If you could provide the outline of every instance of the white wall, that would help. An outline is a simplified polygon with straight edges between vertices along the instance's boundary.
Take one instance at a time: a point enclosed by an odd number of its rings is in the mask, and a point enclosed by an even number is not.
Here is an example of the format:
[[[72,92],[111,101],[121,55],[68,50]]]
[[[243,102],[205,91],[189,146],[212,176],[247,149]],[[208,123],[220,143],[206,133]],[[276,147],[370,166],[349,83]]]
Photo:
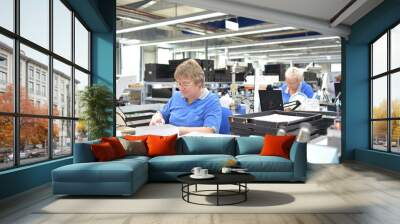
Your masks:
[[[140,63],[140,59],[141,51],[139,46],[122,46],[121,49],[121,59],[120,57],[121,63],[121,77],[126,76],[133,77],[131,76],[135,77],[137,83],[138,80],[139,82],[140,72],[140,68],[141,64]]]

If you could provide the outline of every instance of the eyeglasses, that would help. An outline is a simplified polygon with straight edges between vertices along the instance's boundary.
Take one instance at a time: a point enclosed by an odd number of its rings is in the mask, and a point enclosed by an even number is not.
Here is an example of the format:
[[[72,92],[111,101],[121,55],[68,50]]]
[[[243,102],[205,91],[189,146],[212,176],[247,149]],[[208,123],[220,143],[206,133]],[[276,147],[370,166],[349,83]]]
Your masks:
[[[182,82],[184,83],[179,82],[175,82],[177,87],[185,87],[185,88],[193,86],[195,84],[192,82]]]

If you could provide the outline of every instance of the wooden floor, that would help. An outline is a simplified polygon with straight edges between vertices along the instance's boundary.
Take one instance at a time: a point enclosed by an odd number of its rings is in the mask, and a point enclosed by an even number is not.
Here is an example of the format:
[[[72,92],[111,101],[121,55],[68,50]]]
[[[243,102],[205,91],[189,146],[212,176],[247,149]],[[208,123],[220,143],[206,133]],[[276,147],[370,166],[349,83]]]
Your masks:
[[[31,224],[70,223],[82,223],[127,224],[131,223],[144,224],[154,224],[158,223],[167,224],[191,223],[206,224],[208,223],[213,224],[225,223],[234,224],[243,223],[247,224],[258,223],[302,223],[306,224],[321,223],[363,223],[396,224],[400,223],[400,174],[391,172],[357,163],[347,163],[339,165],[311,165],[309,172],[308,183],[316,183],[324,187],[350,203],[354,201],[359,202],[363,202],[366,206],[362,208],[361,213],[351,214],[233,214],[113,214],[37,214],[32,212],[47,202],[54,200],[48,185],[40,187],[31,191],[0,202],[0,223],[27,223]]]

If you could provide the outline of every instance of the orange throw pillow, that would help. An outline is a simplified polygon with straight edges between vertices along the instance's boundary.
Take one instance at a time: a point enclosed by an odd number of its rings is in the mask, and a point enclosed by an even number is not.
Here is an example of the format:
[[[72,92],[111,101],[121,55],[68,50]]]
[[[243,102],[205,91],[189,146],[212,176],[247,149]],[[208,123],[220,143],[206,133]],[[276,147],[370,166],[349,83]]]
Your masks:
[[[265,156],[279,156],[288,159],[290,158],[290,149],[294,141],[296,136],[290,136],[292,135],[284,136],[280,136],[266,135],[265,134],[263,147],[260,153],[260,155]]]
[[[104,161],[109,161],[117,158],[117,157],[113,148],[111,144],[107,142],[103,142],[98,144],[93,144],[91,145],[91,149],[97,161],[103,162]]]
[[[146,142],[146,141],[148,137],[148,135],[139,136],[131,135],[126,135],[125,134],[124,139],[132,141],[135,141],[139,140],[141,141]]]
[[[146,140],[148,151],[148,156],[152,157],[156,156],[167,155],[175,155],[176,153],[176,145],[177,135],[169,136],[163,136],[149,135]]]
[[[117,158],[125,157],[126,155],[126,151],[121,143],[117,137],[103,137],[101,140],[101,142],[107,142],[111,145],[114,150],[115,154]]]

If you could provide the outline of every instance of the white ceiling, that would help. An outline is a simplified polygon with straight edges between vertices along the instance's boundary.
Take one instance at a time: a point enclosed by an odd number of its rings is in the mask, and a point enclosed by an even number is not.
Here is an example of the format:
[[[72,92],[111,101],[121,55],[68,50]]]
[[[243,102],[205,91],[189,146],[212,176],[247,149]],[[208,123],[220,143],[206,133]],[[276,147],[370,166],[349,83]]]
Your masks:
[[[236,0],[168,0],[168,1],[197,7],[213,11],[217,11],[234,15],[246,17],[279,24],[297,27],[319,32],[328,35],[336,35],[347,38],[350,34],[350,29],[349,25],[351,25],[364,15],[380,4],[384,0],[357,0],[353,1],[347,0],[254,0],[250,1]],[[330,22],[341,9],[345,8],[350,1],[353,4],[341,15],[345,15],[337,25]]]
[[[169,18],[173,19],[178,16],[196,13],[202,11],[214,11],[228,14],[224,19],[235,17],[245,17],[263,21],[271,25],[291,26],[297,28],[296,30],[263,34],[250,35],[231,38],[213,39],[208,41],[208,48],[248,44],[252,43],[265,42],[313,37],[294,35],[290,37],[283,36],[292,33],[306,33],[312,30],[325,36],[335,36],[348,37],[351,31],[350,26],[382,2],[383,0],[258,0],[155,0],[117,0],[117,14],[119,18],[117,25],[118,30]],[[318,56],[331,55],[340,59],[340,39],[331,39],[297,43],[285,43],[274,45],[251,47],[229,50],[233,54],[238,53],[242,55],[249,51],[251,55],[258,56],[257,50],[267,50],[261,55],[272,56],[277,54],[288,55],[295,53],[301,57],[317,55]],[[227,30],[207,27],[207,22],[214,20],[212,18],[207,21],[198,21],[155,28],[117,35],[118,40],[137,39],[142,43],[151,42],[158,42],[168,40],[195,38],[182,31],[204,31],[208,35],[219,33],[230,32]],[[204,48],[204,41],[198,41],[173,45],[175,49],[184,49],[193,50],[197,48]],[[330,22],[348,3],[353,3],[334,24]],[[306,49],[291,50],[296,47],[311,47]],[[130,21],[121,17],[137,19]],[[253,26],[239,29],[255,28],[258,26]],[[317,46],[331,46],[327,48],[321,48]],[[224,20],[223,16],[215,20]],[[262,27],[266,23],[258,25]],[[270,38],[275,36],[279,39]]]
[[[299,0],[295,1],[291,0],[252,0],[245,3],[254,6],[268,8],[299,15],[306,16],[327,21],[331,20],[338,12],[348,4],[352,0]],[[384,1],[382,0],[358,0],[362,6],[349,16],[342,24],[347,25],[351,25],[378,5]],[[227,1],[240,3],[244,1],[236,0],[229,0]]]
[[[258,7],[278,10],[284,12],[286,12],[319,19],[328,20],[332,18],[335,14],[347,4],[351,0],[252,0],[250,1],[246,1],[246,4]],[[229,0],[225,2],[230,2],[243,3],[243,0]]]

